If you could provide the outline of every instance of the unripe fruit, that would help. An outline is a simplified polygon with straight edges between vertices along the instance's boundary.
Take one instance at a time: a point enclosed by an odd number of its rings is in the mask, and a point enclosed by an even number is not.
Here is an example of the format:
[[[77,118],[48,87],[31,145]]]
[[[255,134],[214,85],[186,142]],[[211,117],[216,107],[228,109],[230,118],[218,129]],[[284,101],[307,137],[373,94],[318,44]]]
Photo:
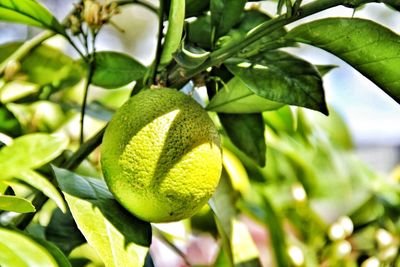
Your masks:
[[[219,135],[213,123],[205,110],[190,97],[171,88],[145,90],[134,96],[117,111],[108,125],[103,139],[101,164],[106,183],[117,200],[128,210],[139,218],[152,222],[167,222],[180,220],[191,216],[195,213],[204,205],[214,192],[220,177],[222,165]]]

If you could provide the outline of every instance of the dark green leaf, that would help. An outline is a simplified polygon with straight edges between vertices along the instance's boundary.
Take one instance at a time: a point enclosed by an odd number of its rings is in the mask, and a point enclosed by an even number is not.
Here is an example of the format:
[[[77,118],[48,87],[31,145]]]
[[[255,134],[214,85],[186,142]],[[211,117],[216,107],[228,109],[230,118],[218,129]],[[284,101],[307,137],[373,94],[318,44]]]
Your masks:
[[[380,1],[391,7],[397,10],[398,11],[400,11],[400,1],[398,0],[384,0]]]
[[[211,47],[211,18],[209,15],[199,16],[196,20],[188,23],[187,30],[186,41],[199,46],[203,48],[208,49]]]
[[[13,136],[17,136],[21,134],[21,126],[18,121],[12,113],[5,107],[1,105],[0,106],[0,132]]]
[[[319,73],[315,67],[308,62],[281,51],[269,51],[253,58],[248,62],[227,65],[228,69],[245,84],[251,91],[260,96],[275,101],[293,105],[301,106],[320,111],[325,114],[328,114],[321,78]]]
[[[60,209],[56,209],[53,213],[49,223],[45,230],[46,239],[57,245],[63,252],[67,255],[76,247],[86,242],[84,237],[79,230],[74,220],[70,211],[63,213]]]
[[[297,27],[288,33],[287,37],[296,41],[310,44],[330,52],[348,63],[377,85],[396,101],[400,103],[400,51],[399,47],[400,40],[400,36],[391,30],[371,21],[357,18],[329,18],[311,22]]]
[[[55,158],[65,149],[69,141],[63,136],[52,135],[40,133],[36,133],[25,135],[14,140],[10,146],[6,146],[0,149],[0,168],[2,172],[0,175],[0,179],[7,179],[19,175],[21,172],[36,168],[41,166]]]
[[[221,113],[256,113],[271,110],[277,109],[283,106],[284,104],[277,102],[272,101],[257,95],[248,88],[241,80],[235,77],[229,81],[222,90],[218,91],[218,92],[211,100],[207,107],[208,110],[215,111]]]
[[[143,266],[144,262],[151,240],[151,227],[149,223],[141,221],[129,213],[117,202],[113,199],[111,194],[103,181],[90,178],[84,178],[66,170],[53,167],[58,182],[63,191],[72,214],[79,228],[89,243],[95,250],[107,266]]]
[[[185,11],[185,16],[188,17],[197,16],[199,15],[208,9],[210,2],[209,0],[201,0],[203,1],[195,0],[186,0]]]
[[[240,21],[242,14],[244,10],[244,6],[247,1],[245,0],[211,0],[210,3],[211,18],[212,28],[215,32],[215,37],[219,37],[225,34],[236,24]]]
[[[261,166],[265,166],[266,156],[265,158],[266,150],[266,146],[264,132],[264,124],[263,120],[262,115],[258,113],[252,114],[219,114],[220,120],[229,137],[235,145],[249,156],[256,162]]]
[[[45,8],[34,0],[0,0],[0,20],[12,22],[25,24],[29,25],[48,29],[52,30],[61,34],[65,34],[64,28],[60,24],[52,14]]]
[[[109,89],[116,88],[123,86],[131,82],[139,79],[143,77],[146,73],[146,68],[140,63],[134,59],[127,55],[122,53],[117,52],[105,51],[97,52],[95,58],[96,61],[94,74],[91,82],[95,85]]]
[[[29,200],[22,198],[14,196],[2,195],[0,195],[0,210],[13,211],[13,212],[24,213],[34,212],[35,208]]]
[[[259,10],[248,10],[250,11],[245,11],[239,24],[229,31],[226,36],[221,37],[218,41],[217,45],[222,46],[227,45],[233,42],[238,42],[248,34],[248,32],[252,30],[261,24],[271,19],[272,18]],[[240,51],[236,56],[242,58],[247,58],[259,54],[268,50],[276,49],[285,46],[290,46],[295,42],[283,38],[287,32],[283,27],[261,38]]]
[[[0,228],[0,266],[7,266],[30,267],[35,266],[58,267],[56,260],[52,257],[51,253],[47,251],[44,247],[38,244],[33,240],[29,237],[19,232],[3,228]]]

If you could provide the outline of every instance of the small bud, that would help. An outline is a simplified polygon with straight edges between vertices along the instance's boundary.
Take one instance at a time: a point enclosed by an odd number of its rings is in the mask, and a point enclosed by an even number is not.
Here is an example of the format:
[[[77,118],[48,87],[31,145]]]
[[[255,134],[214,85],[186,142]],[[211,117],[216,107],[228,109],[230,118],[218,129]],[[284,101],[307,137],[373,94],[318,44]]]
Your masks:
[[[369,258],[362,263],[361,267],[379,267],[380,265],[380,261],[375,257],[371,257]]]
[[[337,240],[341,240],[345,238],[346,236],[345,231],[342,225],[336,222],[337,223],[332,224],[329,230],[329,232],[328,234],[331,240],[333,241]]]
[[[354,229],[354,226],[352,221],[349,217],[345,216],[343,216],[339,218],[337,222],[341,225],[344,230],[346,237],[351,235]]]
[[[293,184],[291,189],[294,200],[298,202],[302,202],[306,201],[307,197],[306,190],[305,192],[303,185],[299,183],[294,183],[296,184]]]
[[[382,229],[378,229],[375,236],[379,246],[382,247],[386,247],[392,244],[393,240],[393,237],[391,233],[390,234],[387,230],[380,228]]]
[[[343,257],[344,257],[350,254],[352,250],[352,247],[350,243],[346,240],[341,240],[337,245],[337,250],[338,256]]]
[[[92,28],[98,28],[102,25],[101,18],[101,7],[99,3],[90,0],[86,0],[85,2],[84,0],[84,6],[83,17],[88,26]]]
[[[288,253],[291,260],[294,266],[300,266],[304,265],[304,260],[305,262],[303,251],[297,246],[290,246],[288,249]]]

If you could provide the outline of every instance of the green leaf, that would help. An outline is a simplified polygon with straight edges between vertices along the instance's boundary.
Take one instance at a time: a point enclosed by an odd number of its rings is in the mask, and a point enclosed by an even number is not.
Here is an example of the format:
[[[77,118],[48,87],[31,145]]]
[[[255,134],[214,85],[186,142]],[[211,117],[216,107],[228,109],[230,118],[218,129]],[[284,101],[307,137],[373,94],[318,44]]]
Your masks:
[[[291,266],[289,256],[287,253],[286,239],[284,230],[283,229],[283,223],[278,215],[272,206],[269,199],[262,195],[262,204],[258,205],[248,203],[244,203],[244,208],[259,220],[267,225],[269,230],[272,247],[275,255],[276,266]]]
[[[33,134],[28,134],[15,139],[10,146],[6,146],[0,149],[0,168],[2,172],[0,175],[0,179],[8,179],[18,175],[22,172],[39,167],[59,156],[66,147],[69,141],[64,136],[39,133],[35,133]]]
[[[139,220],[124,209],[113,199],[111,194],[103,181],[91,178],[84,178],[66,170],[53,167],[57,180],[64,194],[72,214],[79,228],[87,240],[107,266],[143,266],[144,262],[151,240],[151,227],[149,223]]]
[[[61,34],[65,34],[65,30],[52,14],[45,8],[40,4],[33,0],[0,0],[0,20],[12,22],[25,24],[52,30]]]
[[[79,230],[69,209],[67,213],[63,213],[60,209],[55,209],[52,215],[49,223],[45,230],[46,239],[57,245],[63,252],[67,255],[76,247],[86,242],[84,237]]]
[[[212,28],[215,33],[215,37],[219,37],[225,34],[236,24],[240,21],[242,13],[244,12],[244,7],[247,1],[245,0],[211,0],[210,2],[211,20]]]
[[[58,267],[72,267],[72,266],[65,254],[55,245],[41,238],[34,237],[30,237],[33,239],[39,244],[45,248],[53,257],[56,260],[57,264]]]
[[[218,91],[218,92],[211,100],[207,107],[208,110],[215,111],[221,113],[257,113],[270,110],[274,110],[279,108],[283,106],[284,104],[269,100],[265,98],[261,97],[252,92],[239,78],[235,77],[229,81],[222,90]]]
[[[199,0],[186,0],[185,7],[185,16],[188,17],[196,17],[201,14],[207,9],[208,9],[210,2],[209,0],[197,1]]]
[[[203,16],[198,16],[194,21],[188,22],[186,39],[185,40],[191,43],[206,49],[209,49],[211,46],[211,18],[208,14]]]
[[[131,82],[139,79],[143,77],[146,73],[146,68],[140,63],[134,59],[127,55],[122,53],[109,51],[102,51],[96,53],[95,58],[95,69],[92,80],[93,84],[101,87],[109,89],[116,88],[123,86]]]
[[[79,82],[84,75],[84,71],[81,66],[70,57],[61,52],[59,49],[44,45],[40,45],[29,52],[20,62],[21,68],[18,74],[27,76],[26,79],[30,82],[42,86],[48,85],[56,89],[62,89],[73,86]],[[0,46],[0,62],[4,60],[20,47],[23,43],[10,43]],[[46,98],[45,93],[41,97]]]
[[[348,63],[377,85],[396,101],[400,104],[400,54],[399,50],[400,36],[391,30],[371,21],[357,18],[329,18],[311,22],[297,27],[288,33],[287,37],[296,41],[310,44],[325,50],[335,55]]]
[[[236,203],[238,196],[233,188],[225,169],[224,169],[222,173],[221,179],[216,191],[209,204],[214,213],[217,227],[222,239],[222,250],[219,257],[218,257],[216,266],[261,266],[261,265],[258,259],[259,255],[258,251],[254,243],[246,226],[236,218],[238,214]]]
[[[264,132],[264,124],[262,116],[260,113],[256,113],[252,114],[219,114],[219,117],[222,124],[232,142],[241,150],[249,156],[256,162],[261,166],[265,166],[266,156],[266,146]]]
[[[65,213],[67,209],[64,200],[59,192],[55,186],[43,176],[37,172],[36,172],[32,170],[24,170],[19,173],[16,178],[25,182],[35,188],[41,191],[47,196],[55,202],[60,209]]]
[[[31,267],[35,266],[46,267],[57,267],[58,265],[56,261],[48,251],[42,246],[38,244],[33,240],[29,237],[19,232],[3,228],[0,228],[0,266],[5,267]]]
[[[281,51],[270,51],[254,57],[248,62],[243,62],[236,64],[227,64],[228,69],[245,84],[251,91],[260,96],[275,101],[293,105],[301,106],[320,111],[325,114],[328,114],[321,78],[319,73],[315,67],[308,62]]]
[[[1,105],[0,106],[0,132],[13,136],[17,136],[21,134],[21,126],[18,121],[12,113],[5,107]]]
[[[0,195],[0,210],[13,211],[13,212],[24,213],[34,212],[35,208],[29,200],[22,198],[14,196],[2,195]]]

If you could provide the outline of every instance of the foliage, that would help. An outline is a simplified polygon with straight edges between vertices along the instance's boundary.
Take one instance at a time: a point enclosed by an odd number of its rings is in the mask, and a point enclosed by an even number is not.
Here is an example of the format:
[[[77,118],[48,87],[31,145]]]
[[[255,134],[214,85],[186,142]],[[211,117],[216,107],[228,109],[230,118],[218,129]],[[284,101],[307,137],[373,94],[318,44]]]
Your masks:
[[[9,23],[17,23],[40,28],[43,32],[23,43],[0,44],[0,207],[0,266],[152,266],[161,256],[155,252],[161,240],[188,265],[233,266],[357,266],[376,261],[384,266],[397,266],[400,262],[399,245],[400,219],[398,213],[400,202],[399,177],[384,177],[372,171],[352,155],[352,142],[345,124],[335,110],[326,104],[322,77],[335,66],[317,66],[282,49],[304,43],[327,51],[345,61],[377,85],[396,101],[400,103],[400,35],[371,20],[355,18],[324,18],[317,20],[302,20],[327,9],[341,5],[354,9],[378,1],[368,0],[316,0],[307,2],[286,0],[275,1],[277,14],[268,14],[256,3],[239,0],[224,1],[161,0],[156,7],[144,1],[103,1],[85,0],[71,6],[70,14],[61,22],[43,5],[34,0],[0,0],[0,20]],[[163,226],[142,221],[127,212],[114,198],[103,181],[99,165],[99,147],[108,119],[129,97],[148,87],[166,87],[187,90],[201,102],[219,129],[223,145],[223,171],[218,188],[206,207],[191,218],[177,223],[193,236],[210,236],[216,246],[212,259],[200,262],[191,256],[192,240],[167,230]],[[150,65],[146,66],[130,55],[115,51],[96,51],[98,34],[105,25],[113,25],[112,19],[130,5],[139,5],[157,14],[159,21],[156,52]],[[62,37],[80,57],[72,58],[59,48],[50,47],[45,41],[54,37]],[[379,1],[398,11],[398,1]],[[288,31],[285,26],[299,21],[297,26]],[[93,89],[100,93],[89,99],[88,95]],[[188,253],[181,250],[182,238]],[[270,258],[262,254],[266,250],[270,251]]]

